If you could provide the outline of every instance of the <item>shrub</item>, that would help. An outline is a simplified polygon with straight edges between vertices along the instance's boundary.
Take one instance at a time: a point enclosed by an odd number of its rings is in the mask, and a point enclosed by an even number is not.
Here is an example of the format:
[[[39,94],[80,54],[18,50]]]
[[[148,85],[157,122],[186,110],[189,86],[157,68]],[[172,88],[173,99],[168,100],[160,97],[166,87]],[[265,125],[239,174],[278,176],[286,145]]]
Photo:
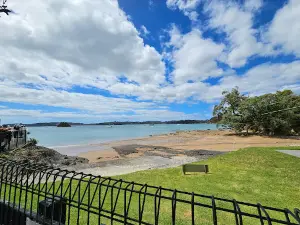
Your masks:
[[[28,142],[32,144],[33,145],[37,145],[38,143],[38,141],[34,138],[30,138]]]

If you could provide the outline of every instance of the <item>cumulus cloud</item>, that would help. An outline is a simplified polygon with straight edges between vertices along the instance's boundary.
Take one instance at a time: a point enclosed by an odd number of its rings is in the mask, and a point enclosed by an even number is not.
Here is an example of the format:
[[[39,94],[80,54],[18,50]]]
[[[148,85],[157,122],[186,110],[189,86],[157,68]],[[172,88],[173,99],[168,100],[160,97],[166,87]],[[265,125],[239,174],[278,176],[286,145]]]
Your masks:
[[[220,87],[223,89],[228,89],[232,87],[232,84],[238,84],[238,85],[242,91],[251,93],[260,94],[277,91],[278,90],[291,85],[290,87],[293,91],[299,88],[300,84],[296,84],[300,81],[300,61],[295,61],[291,63],[280,63],[274,64],[268,63],[262,64],[249,70],[242,76],[231,76],[223,78]]]
[[[227,47],[228,56],[224,60],[229,66],[234,67],[240,67],[246,64],[248,58],[256,54],[268,54],[268,50],[262,43],[257,40],[256,36],[259,32],[253,28],[253,18],[255,13],[261,6],[261,2],[252,0],[246,1],[245,5],[240,5],[235,2],[229,1],[223,1],[215,0],[206,5],[204,10],[210,17],[208,24],[209,28],[216,29],[220,31],[226,33],[226,38],[229,43]]]
[[[223,90],[228,90],[238,85],[243,93],[261,94],[287,88],[300,92],[300,61],[285,63],[266,63],[255,65],[241,74],[236,74],[235,69],[245,66],[250,58],[257,56],[275,56],[281,53],[300,56],[299,33],[300,24],[298,19],[300,4],[298,0],[291,0],[276,12],[273,21],[258,28],[253,26],[255,16],[264,6],[263,0],[247,0],[239,4],[235,1],[214,0],[210,1],[192,0],[166,0],[167,7],[173,10],[178,9],[192,20],[191,29],[182,31],[174,24],[167,33],[167,39],[162,45],[162,53],[144,42],[143,38],[151,33],[145,26],[135,27],[126,14],[120,9],[117,1],[107,0],[98,1],[90,0],[58,0],[46,1],[28,0],[25,5],[21,0],[10,1],[10,7],[19,13],[0,21],[2,32],[0,38],[1,47],[0,64],[0,102],[9,102],[67,108],[77,112],[56,112],[52,117],[81,119],[90,118],[109,120],[132,120],[194,118],[200,115],[172,111],[165,107],[169,102],[213,102],[219,99]],[[46,119],[51,117],[51,112],[36,110],[11,109],[5,106],[0,106],[0,116],[16,115]],[[72,92],[74,86],[78,86],[108,91],[116,97]],[[193,23],[199,20],[199,9],[208,17],[205,23]],[[215,36],[225,34],[223,39],[216,40]],[[215,78],[213,83],[208,82],[208,78]],[[126,96],[131,96],[135,99],[130,101]]]
[[[300,22],[299,18],[300,12],[300,1],[296,0],[290,0],[285,6],[277,11],[272,22],[271,23],[267,34],[266,35],[268,39],[274,47],[280,47],[283,53],[288,54],[294,54],[300,58],[300,39],[299,41],[300,33]]]
[[[170,32],[170,41],[168,45],[174,48],[170,56],[170,58],[174,65],[174,70],[172,73],[173,79],[176,84],[184,83],[188,81],[201,81],[206,79],[209,77],[216,77],[222,75],[223,73],[222,69],[218,68],[217,63],[216,62],[221,55],[225,46],[221,44],[217,44],[210,39],[204,39],[200,30],[196,28],[186,34],[181,34],[177,27],[173,26]]]
[[[145,88],[131,84],[127,93],[137,94],[140,100],[150,100],[172,102],[186,102],[186,100],[192,98],[193,101],[202,101],[212,103],[218,101],[222,96],[222,91],[227,90],[231,90],[234,86],[239,86],[240,90],[245,93],[256,94],[263,94],[287,88],[299,93],[300,87],[300,61],[296,61],[289,63],[278,63],[274,64],[270,63],[265,63],[252,68],[242,75],[238,75],[233,72],[221,77],[217,84],[210,84],[199,81],[191,83],[183,82],[184,83],[170,85],[157,89],[154,87],[149,86]],[[116,93],[122,94],[116,91],[122,88],[115,88]]]
[[[10,2],[10,6],[20,14],[13,15],[7,19],[0,21],[1,29],[6,31],[0,37],[3,53],[0,57],[1,76],[13,80],[22,80],[23,82],[52,85],[57,87],[75,84],[82,85],[93,85],[97,87],[104,87],[118,81],[119,76],[124,76],[130,81],[141,83],[153,83],[158,84],[164,82],[164,73],[165,67],[160,54],[152,47],[145,44],[133,24],[128,20],[126,15],[119,7],[117,1],[106,0],[98,1],[89,0],[85,1],[81,0],[75,1],[70,0],[62,1],[58,0],[46,1],[28,0],[25,4],[20,0]]]

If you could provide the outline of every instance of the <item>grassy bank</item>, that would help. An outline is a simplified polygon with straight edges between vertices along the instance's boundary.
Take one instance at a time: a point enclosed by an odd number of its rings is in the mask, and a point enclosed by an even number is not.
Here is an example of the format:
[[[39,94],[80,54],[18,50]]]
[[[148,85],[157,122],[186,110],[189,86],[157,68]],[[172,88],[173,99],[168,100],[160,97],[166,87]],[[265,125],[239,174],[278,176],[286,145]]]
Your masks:
[[[198,164],[209,164],[210,174],[189,175],[183,176],[181,167],[165,169],[161,169],[138,172],[117,177],[126,180],[133,180],[137,182],[166,187],[181,190],[227,198],[256,203],[259,202],[265,205],[269,205],[282,208],[289,208],[300,207],[300,158],[274,151],[278,149],[289,149],[300,150],[300,147],[271,147],[265,148],[258,147],[254,148],[247,148],[234,152],[212,158],[204,161],[198,162]]]
[[[116,177],[120,179],[181,190],[203,194],[210,195],[254,203],[281,208],[291,208],[300,207],[300,158],[295,157],[274,151],[283,148],[248,148],[215,157],[205,161],[197,162],[203,164],[208,164],[210,169],[210,174],[187,175],[183,176],[181,167],[175,168],[143,171]],[[71,224],[76,224],[79,215],[80,220],[80,224],[87,224],[89,219],[91,224],[98,224],[98,216],[92,214],[88,214],[82,210],[78,211],[75,207],[72,207],[70,212]],[[191,224],[191,213],[190,204],[177,204],[176,215],[176,224]],[[67,197],[74,194],[75,203],[81,196],[83,204],[89,202],[88,192],[83,196],[87,183],[80,183],[80,193],[75,192],[78,185],[78,181],[72,181],[72,192],[67,191]],[[162,200],[159,224],[171,224],[171,202]],[[195,210],[196,216],[196,221],[201,224],[212,224],[212,211],[208,209],[200,207]],[[147,197],[143,220],[154,224],[154,197]],[[129,217],[138,218],[138,196],[137,194],[132,197],[132,201],[129,212]],[[227,213],[218,213],[219,224],[234,224],[234,215]],[[124,212],[124,200],[125,195],[122,191],[119,196],[119,200],[116,206],[116,211],[122,215]],[[103,205],[103,209],[109,212],[112,206],[110,198],[111,194],[111,190],[109,189]],[[90,204],[99,209],[99,193],[97,190],[95,198]],[[244,224],[260,224],[259,221],[245,218]],[[20,196],[20,192],[16,189],[12,189],[11,196]],[[63,187],[63,191],[67,190],[70,180],[65,180]],[[90,185],[90,192],[92,196],[97,185]],[[27,195],[28,201],[33,198],[35,203],[38,196],[33,196]],[[101,199],[104,199],[105,191],[105,186],[100,194]],[[54,190],[58,190],[60,181],[55,184]],[[25,199],[24,191],[21,198],[24,206]],[[109,224],[109,220],[102,219],[103,224]],[[153,194],[156,190],[148,190]],[[114,197],[118,190],[114,190]],[[51,194],[53,189],[47,191]],[[127,194],[127,201],[130,196]],[[27,204],[27,209],[31,206]],[[289,147],[285,149],[293,149]],[[32,208],[36,209],[36,205]]]

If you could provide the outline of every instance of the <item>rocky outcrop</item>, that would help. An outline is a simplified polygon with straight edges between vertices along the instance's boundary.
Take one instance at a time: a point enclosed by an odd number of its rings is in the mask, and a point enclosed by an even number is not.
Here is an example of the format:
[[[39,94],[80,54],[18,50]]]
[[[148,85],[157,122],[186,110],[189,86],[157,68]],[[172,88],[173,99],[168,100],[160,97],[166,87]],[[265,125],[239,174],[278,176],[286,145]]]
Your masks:
[[[6,152],[7,153],[1,155],[1,157],[5,158],[19,162],[26,163],[26,162],[31,163],[40,163],[46,165],[58,167],[76,166],[88,163],[88,159],[87,159],[80,157],[63,155],[56,151],[55,150],[40,146],[30,145],[32,144],[27,144],[21,148],[18,148],[12,151]]]

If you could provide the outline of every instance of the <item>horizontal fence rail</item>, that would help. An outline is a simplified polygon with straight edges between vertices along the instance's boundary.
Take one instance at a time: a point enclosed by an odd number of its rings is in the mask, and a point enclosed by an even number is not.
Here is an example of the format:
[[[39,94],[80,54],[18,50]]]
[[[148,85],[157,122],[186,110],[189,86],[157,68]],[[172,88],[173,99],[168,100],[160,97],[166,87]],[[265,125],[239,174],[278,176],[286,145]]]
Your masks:
[[[281,209],[228,199],[194,193],[132,182],[106,177],[97,176],[35,164],[21,163],[0,159],[0,224],[31,224],[27,221],[36,221],[32,224],[146,224],[144,225],[160,224],[211,224],[215,225],[222,224],[234,224],[238,225],[249,224],[268,225],[277,224],[300,225],[300,210]]]

